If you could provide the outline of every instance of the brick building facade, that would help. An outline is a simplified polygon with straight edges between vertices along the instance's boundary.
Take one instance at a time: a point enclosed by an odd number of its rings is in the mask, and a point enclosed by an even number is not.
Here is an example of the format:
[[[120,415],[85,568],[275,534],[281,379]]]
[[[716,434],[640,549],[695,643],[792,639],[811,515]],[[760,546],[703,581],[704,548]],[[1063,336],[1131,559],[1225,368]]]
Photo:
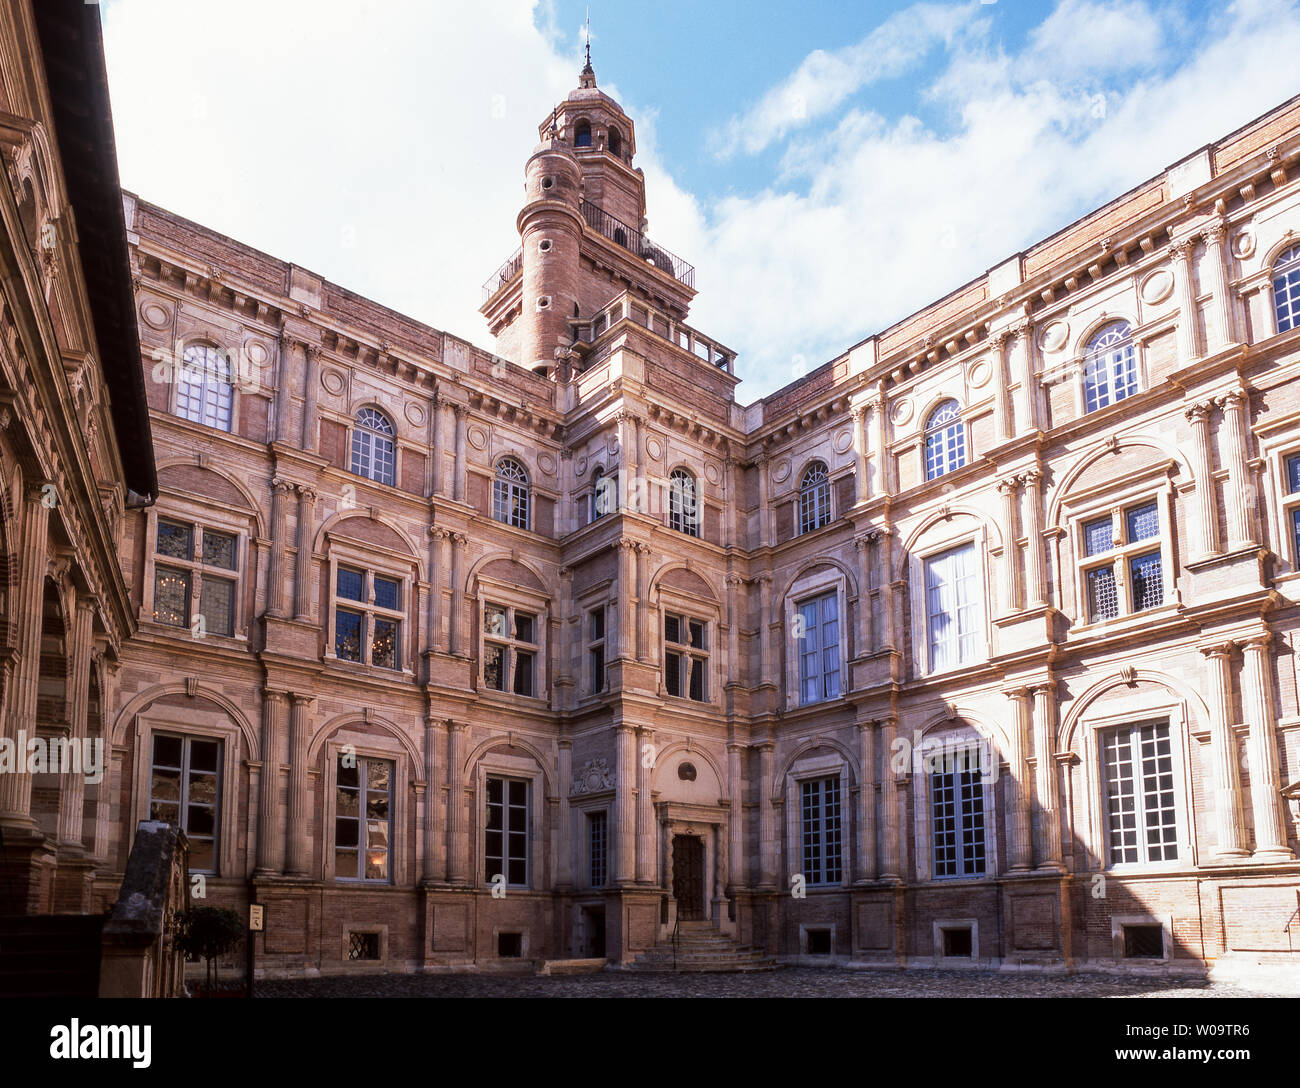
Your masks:
[[[522,247],[484,287],[494,355],[128,195],[125,204],[161,496],[126,519],[121,552],[137,632],[109,668],[105,714],[112,755],[95,889],[110,903],[138,820],[151,816],[183,823],[210,902],[267,905],[258,961],[268,974],[455,969],[584,956],[630,965],[681,926],[706,928],[776,957],[859,964],[1201,970],[1207,965],[1289,959],[1300,942],[1300,720],[1296,665],[1300,563],[1300,99],[1289,102],[761,401],[738,405],[734,352],[688,324],[695,270],[649,238],[633,123],[585,69],[578,86],[540,126],[518,223]]]
[[[0,916],[89,912],[97,905],[96,875],[107,867],[111,804],[102,759],[114,668],[137,623],[117,556],[129,510],[152,501],[156,484],[97,8],[66,0],[0,2],[0,742]]]

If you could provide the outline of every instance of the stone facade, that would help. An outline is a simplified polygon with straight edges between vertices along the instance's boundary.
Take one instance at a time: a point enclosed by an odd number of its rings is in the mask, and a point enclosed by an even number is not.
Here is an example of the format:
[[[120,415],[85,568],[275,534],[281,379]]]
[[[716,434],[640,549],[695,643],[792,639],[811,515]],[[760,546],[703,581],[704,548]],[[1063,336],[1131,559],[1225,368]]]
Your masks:
[[[1300,727],[1295,658],[1300,577],[1287,459],[1300,451],[1300,330],[1277,332],[1271,278],[1300,231],[1300,101],[1291,101],[758,403],[737,404],[734,352],[687,325],[695,270],[648,238],[633,123],[585,69],[578,88],[541,124],[518,223],[522,246],[484,288],[496,356],[128,195],[126,209],[159,477],[158,504],[128,516],[120,549],[139,635],[122,645],[108,713],[113,759],[97,893],[111,902],[138,819],[186,810],[210,901],[267,906],[258,962],[269,975],[498,967],[514,960],[598,956],[626,965],[691,919],[786,960],[894,965],[1176,969],[1297,954]]]

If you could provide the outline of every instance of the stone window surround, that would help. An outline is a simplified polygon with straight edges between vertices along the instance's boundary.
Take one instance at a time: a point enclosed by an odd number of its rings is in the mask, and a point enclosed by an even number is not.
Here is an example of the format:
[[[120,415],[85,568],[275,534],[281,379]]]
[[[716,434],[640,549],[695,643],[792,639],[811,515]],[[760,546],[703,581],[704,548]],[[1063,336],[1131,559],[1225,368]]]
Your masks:
[[[976,917],[964,918],[937,918],[932,921],[933,949],[932,955],[936,966],[977,966],[979,962],[979,923]],[[945,956],[943,950],[943,931],[969,928],[971,933],[971,954],[967,963],[967,957]]]
[[[384,734],[348,733],[345,726],[326,741],[320,758],[324,759],[322,788],[317,811],[320,818],[318,839],[322,850],[322,879],[335,887],[360,889],[404,886],[407,882],[407,853],[411,852],[404,840],[409,814],[411,773],[407,754],[397,739]],[[393,766],[390,782],[390,840],[388,846],[389,876],[387,881],[367,881],[337,877],[334,868],[335,831],[334,818],[337,789],[337,763],[343,748],[350,744],[358,760],[371,758],[390,762]]]
[[[840,695],[837,699],[816,700],[805,704],[800,701],[801,694],[799,653],[792,639],[782,638],[785,665],[786,691],[785,704],[788,711],[802,706],[829,705],[841,700],[848,689],[847,665],[850,628],[848,621],[848,592],[846,575],[839,567],[833,565],[830,570],[817,574],[801,576],[790,585],[783,604],[783,632],[793,631],[798,606],[812,598],[836,591],[839,621]]]
[[[992,598],[988,558],[989,541],[987,525],[981,519],[978,525],[956,531],[926,544],[923,549],[913,549],[909,555],[909,584],[915,677],[920,678],[953,672],[986,662],[993,651],[989,602]],[[926,565],[929,559],[968,545],[974,545],[979,579],[982,643],[985,649],[972,660],[954,664],[941,670],[934,669],[930,662],[928,609],[926,597]]]
[[[722,660],[725,655],[718,652],[718,639],[722,624],[721,606],[715,602],[688,595],[671,587],[660,584],[657,590],[658,599],[653,613],[657,626],[656,637],[651,641],[658,646],[659,694],[671,706],[683,705],[697,708],[718,705],[718,693],[722,692],[727,681]],[[665,616],[674,613],[688,619],[702,620],[705,625],[705,655],[708,662],[705,672],[705,699],[701,701],[691,699],[687,696],[673,696],[668,694],[665,680],[667,643],[665,639]],[[689,692],[689,675],[682,678]]]
[[[1073,560],[1072,580],[1073,608],[1066,608],[1064,601],[1058,602],[1070,619],[1072,633],[1113,628],[1115,624],[1141,616],[1146,623],[1150,616],[1178,608],[1180,596],[1176,585],[1177,571],[1173,543],[1173,484],[1169,478],[1167,464],[1146,467],[1109,481],[1083,494],[1069,496],[1063,504],[1061,521],[1065,524]],[[1110,553],[1112,561],[1124,557],[1116,587],[1121,610],[1115,619],[1091,622],[1088,615],[1087,571],[1105,565],[1098,556],[1086,556],[1084,524],[1111,514],[1121,532],[1127,531],[1121,523],[1126,510],[1153,500],[1157,503],[1160,522],[1160,536],[1142,541],[1140,545],[1117,543]],[[1133,554],[1150,551],[1157,546],[1160,552],[1165,601],[1156,608],[1135,612],[1132,605],[1131,578],[1127,561]]]
[[[199,334],[183,338],[179,356],[174,356],[169,370],[167,411],[172,418],[184,424],[188,424],[209,432],[215,430],[221,433],[238,437],[240,422],[240,409],[243,391],[240,376],[241,349],[224,347],[215,339],[210,336]],[[230,364],[231,390],[230,429],[212,427],[200,421],[193,420],[179,414],[179,376],[184,364],[184,353],[192,347],[205,347],[214,349],[224,354]]]
[[[997,846],[998,831],[1003,815],[996,801],[996,778],[1003,774],[1001,753],[997,751],[992,738],[971,723],[958,721],[936,726],[925,733],[920,743],[913,748],[911,773],[919,803],[914,806],[915,849],[914,858],[916,881],[947,885],[968,882],[981,882],[998,877],[1000,862]],[[984,829],[985,869],[983,874],[965,874],[939,877],[933,874],[932,800],[930,774],[925,768],[925,756],[936,747],[951,750],[957,741],[973,741],[975,745],[987,745],[993,761],[995,778],[991,780],[982,776]]]
[[[1287,461],[1292,457],[1300,456],[1300,437],[1296,437],[1295,430],[1299,416],[1293,415],[1279,424],[1288,431],[1285,435],[1259,438],[1260,458],[1271,481],[1270,486],[1274,509],[1277,513],[1266,528],[1271,528],[1276,534],[1277,545],[1273,550],[1279,557],[1288,560],[1291,570],[1274,573],[1274,584],[1282,584],[1300,579],[1300,553],[1292,527],[1292,512],[1300,509],[1300,492],[1291,493],[1288,489]]]
[[[588,647],[589,612],[604,607],[606,623],[605,629],[606,663],[607,674],[610,666],[617,657],[619,609],[609,598],[616,584],[613,579],[605,578],[574,597],[571,606],[571,619],[579,628],[579,637],[569,640],[570,653],[569,672],[579,679],[576,700],[579,705],[600,700],[608,696],[608,688],[598,693],[591,693]]]
[[[249,618],[246,602],[247,572],[253,564],[249,519],[222,507],[194,499],[165,494],[146,510],[145,554],[139,617],[140,622],[191,638],[190,629],[159,625],[153,620],[155,569],[157,559],[157,520],[184,522],[200,530],[207,528],[234,535],[236,539],[236,555],[235,568],[228,576],[235,581],[231,636],[207,633],[204,637],[218,640],[218,644],[247,643]],[[197,602],[198,579],[191,583],[191,600]],[[192,562],[183,564],[188,571],[201,567],[201,563]],[[165,566],[169,561],[168,557],[161,557]]]
[[[473,793],[472,832],[475,849],[472,861],[474,884],[481,888],[490,888],[486,874],[486,840],[487,778],[492,777],[523,779],[529,783],[529,818],[527,840],[527,882],[521,886],[507,883],[506,887],[518,891],[543,891],[550,888],[552,882],[547,878],[545,828],[545,795],[543,771],[532,756],[513,756],[491,749],[480,758],[473,770],[471,779]]]
[[[607,892],[615,886],[614,869],[617,844],[615,830],[617,816],[615,790],[610,789],[588,794],[572,796],[568,800],[570,824],[570,872],[575,875],[575,886],[582,891],[597,894]],[[606,867],[606,884],[599,888],[593,888],[589,882],[589,815],[604,811],[607,820]]]
[[[239,841],[238,799],[240,794],[238,772],[239,760],[249,766],[248,753],[242,746],[239,726],[221,711],[154,705],[136,716],[132,774],[133,786],[131,793],[133,816],[127,832],[126,848],[128,852],[140,821],[149,819],[149,805],[154,733],[158,732],[221,741],[221,750],[218,783],[216,854],[214,878],[242,876],[235,859]],[[110,767],[105,767],[105,779],[110,775]],[[257,795],[256,787],[250,786],[253,797]]]
[[[1189,870],[1199,864],[1188,799],[1192,797],[1190,716],[1186,703],[1167,692],[1163,702],[1139,697],[1135,706],[1130,710],[1091,713],[1087,711],[1074,727],[1079,738],[1081,789],[1077,791],[1076,814],[1072,823],[1076,835],[1086,836],[1083,846],[1097,868],[1090,871],[1122,875]],[[1175,825],[1177,829],[1178,858],[1166,861],[1111,864],[1109,854],[1109,829],[1105,801],[1105,790],[1099,734],[1114,728],[1129,727],[1137,722],[1167,722],[1169,726],[1170,745],[1175,777]],[[1079,820],[1077,812],[1080,805],[1086,810],[1084,818]]]
[[[1173,944],[1172,925],[1173,914],[1156,915],[1148,914],[1135,914],[1131,915],[1111,915],[1112,956],[1115,960],[1123,962],[1164,963],[1170,961]],[[1124,952],[1124,926],[1157,925],[1161,926],[1163,935],[1163,954],[1160,958],[1142,957],[1125,957]]]
[[[469,600],[476,632],[474,644],[477,697],[522,707],[535,708],[549,703],[550,649],[551,599],[539,592],[483,575],[478,575],[475,580],[476,592]],[[483,612],[488,603],[533,613],[536,617],[536,648],[534,679],[534,694],[530,696],[517,695],[511,690],[500,691],[486,686],[483,675],[484,661],[484,642],[490,637],[484,632]]]
[[[414,679],[413,663],[418,653],[415,637],[415,596],[418,588],[416,562],[409,555],[326,533],[327,564],[327,614],[323,660],[334,667],[372,671],[375,676]],[[368,575],[379,574],[396,580],[401,584],[402,603],[399,633],[399,670],[370,665],[364,660],[356,663],[337,658],[335,616],[337,607],[365,611],[374,609],[366,602],[357,602],[337,597],[337,575],[339,566],[363,568]]]
[[[841,878],[838,883],[806,884],[809,891],[846,889],[853,881],[853,845],[856,840],[854,785],[851,768],[837,749],[816,749],[800,757],[790,766],[785,775],[784,791],[786,826],[786,845],[784,853],[790,871],[780,883],[788,890],[790,876],[803,872],[801,787],[803,781],[838,777],[840,786],[840,858]]]
[[[341,964],[344,969],[351,971],[373,971],[387,968],[389,953],[389,928],[387,924],[364,923],[360,922],[354,923],[344,919],[341,931]],[[379,936],[379,953],[377,959],[357,960],[349,959],[351,933]]]

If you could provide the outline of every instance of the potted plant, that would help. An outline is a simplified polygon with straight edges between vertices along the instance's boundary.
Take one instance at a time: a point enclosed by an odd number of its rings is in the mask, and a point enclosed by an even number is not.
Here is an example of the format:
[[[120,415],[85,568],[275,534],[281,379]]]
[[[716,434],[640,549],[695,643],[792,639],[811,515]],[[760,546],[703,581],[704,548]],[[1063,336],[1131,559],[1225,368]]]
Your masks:
[[[203,958],[206,962],[206,977],[204,986],[200,987],[198,996],[226,996],[227,992],[219,989],[216,959],[233,951],[244,935],[243,923],[240,915],[232,909],[219,907],[199,906],[181,916],[177,946],[191,959]],[[230,992],[228,996],[241,996],[243,988],[239,987],[239,992]]]

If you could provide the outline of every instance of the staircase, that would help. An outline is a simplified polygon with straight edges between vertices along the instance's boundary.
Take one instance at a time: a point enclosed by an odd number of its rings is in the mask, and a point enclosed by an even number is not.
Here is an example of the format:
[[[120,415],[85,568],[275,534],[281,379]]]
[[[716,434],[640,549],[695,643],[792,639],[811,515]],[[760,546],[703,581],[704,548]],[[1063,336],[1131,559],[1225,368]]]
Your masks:
[[[0,997],[94,997],[98,995],[101,931],[105,920],[103,915],[29,915],[0,917]]]
[[[781,966],[775,959],[758,950],[738,944],[735,940],[718,932],[709,921],[679,922],[676,947],[671,939],[659,943],[640,955],[627,969],[642,972],[750,972],[776,970]]]

